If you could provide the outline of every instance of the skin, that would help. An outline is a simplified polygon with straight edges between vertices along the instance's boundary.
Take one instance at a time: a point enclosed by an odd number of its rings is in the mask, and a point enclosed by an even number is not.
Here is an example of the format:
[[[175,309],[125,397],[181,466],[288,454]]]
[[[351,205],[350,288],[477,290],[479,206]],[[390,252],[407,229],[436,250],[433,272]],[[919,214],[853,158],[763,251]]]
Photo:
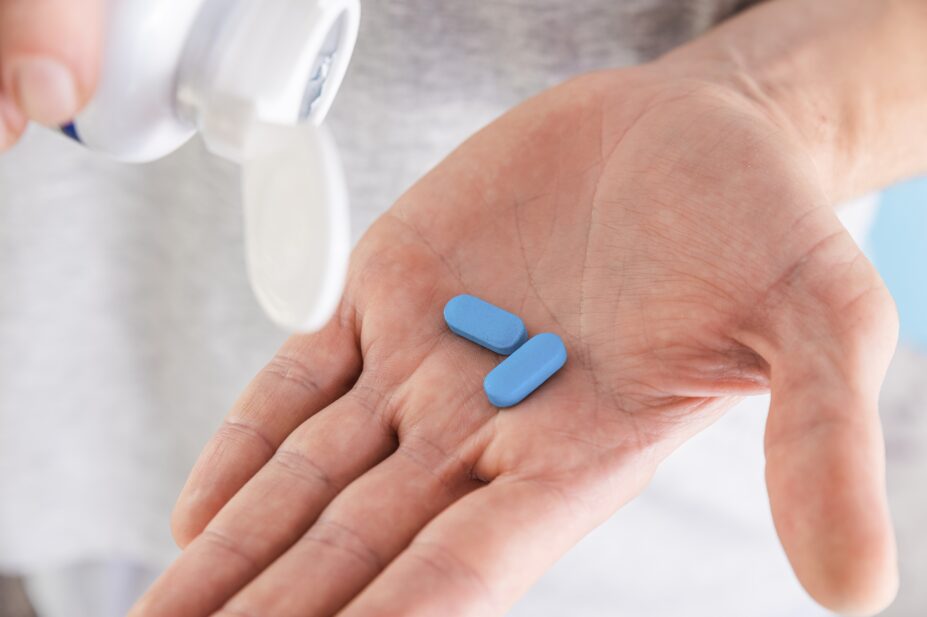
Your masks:
[[[104,0],[0,0],[0,150],[10,147],[17,141],[30,119],[48,126],[67,124],[91,97],[98,77],[103,36]],[[55,73],[64,75],[64,83],[50,83],[48,65],[61,68]]]
[[[831,208],[837,200],[927,167],[917,125],[927,91],[917,59],[926,12],[920,0],[768,1],[654,64],[578,77],[521,105],[470,139],[418,183],[370,229],[355,251],[345,297],[337,315],[320,334],[293,337],[247,389],[201,457],[177,505],[173,528],[184,553],[137,605],[131,616],[501,615],[563,552],[643,489],[661,461],[747,394],[773,392],[766,435],[767,485],[776,528],[797,575],[814,599],[839,612],[870,615],[890,603],[897,585],[895,548],[884,493],[884,455],[877,411],[878,391],[895,344],[897,325],[892,299]],[[459,293],[471,293],[520,314],[533,332],[557,332],[567,344],[570,358],[565,369],[522,405],[503,412],[488,405],[480,384],[499,358],[450,334],[441,320],[442,304]],[[65,45],[57,26],[37,27],[72,0],[0,0],[0,69],[7,141],[15,140],[27,115],[8,74],[14,58],[41,49],[73,65],[81,94],[93,86],[92,34]],[[17,48],[8,34],[18,26],[36,38]]]

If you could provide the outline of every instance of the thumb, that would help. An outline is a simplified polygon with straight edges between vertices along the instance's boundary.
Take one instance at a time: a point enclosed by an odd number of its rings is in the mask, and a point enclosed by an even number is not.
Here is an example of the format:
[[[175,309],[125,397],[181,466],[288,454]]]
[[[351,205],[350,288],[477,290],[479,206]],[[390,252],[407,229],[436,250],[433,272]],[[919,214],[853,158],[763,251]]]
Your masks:
[[[50,126],[57,126],[69,122],[91,96],[96,82],[102,46],[104,0],[0,0],[0,111],[3,130],[0,134],[0,147],[11,144],[23,130],[26,118]]]
[[[892,601],[897,590],[896,550],[886,498],[884,478],[885,456],[877,405],[879,391],[897,340],[897,318],[892,300],[875,271],[843,229],[815,247],[782,283],[770,314],[775,333],[768,357],[771,367],[772,404],[766,430],[767,483],[773,518],[783,546],[801,583],[818,602],[839,613],[866,615],[876,613]]]

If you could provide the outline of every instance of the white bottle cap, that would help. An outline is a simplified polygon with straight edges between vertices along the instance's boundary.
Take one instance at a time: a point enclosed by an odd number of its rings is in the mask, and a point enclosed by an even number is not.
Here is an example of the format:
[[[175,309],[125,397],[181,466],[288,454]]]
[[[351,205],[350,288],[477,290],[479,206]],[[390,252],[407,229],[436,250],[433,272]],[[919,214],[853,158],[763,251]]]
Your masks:
[[[347,192],[343,174],[334,144],[326,130],[310,124],[294,127],[254,123],[247,132],[242,163],[245,237],[249,277],[257,299],[270,318],[285,329],[296,331],[316,331],[325,325],[337,308],[342,294],[350,253],[350,233]]]
[[[359,19],[359,0],[215,0],[205,5],[188,48],[178,84],[178,99],[185,115],[194,119],[210,151],[242,164],[245,235],[249,277],[257,299],[272,320],[288,330],[313,331],[322,328],[337,308],[343,289],[350,252],[350,235],[347,192],[340,160],[331,137],[320,127],[342,82],[356,42]]]

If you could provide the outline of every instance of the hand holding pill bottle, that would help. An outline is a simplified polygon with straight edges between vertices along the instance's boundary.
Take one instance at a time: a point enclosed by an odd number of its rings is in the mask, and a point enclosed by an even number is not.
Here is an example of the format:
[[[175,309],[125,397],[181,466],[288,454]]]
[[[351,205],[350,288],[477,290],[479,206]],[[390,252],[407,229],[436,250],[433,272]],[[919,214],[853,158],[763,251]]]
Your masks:
[[[271,319],[288,330],[317,330],[330,318],[342,293],[350,245],[347,193],[339,156],[331,137],[320,126],[332,105],[346,73],[357,38],[360,10],[358,0],[115,0],[100,7],[98,2],[77,3],[95,9],[83,18],[105,24],[104,32],[70,33],[74,40],[87,42],[85,36],[101,36],[101,54],[86,53],[82,64],[101,63],[92,96],[84,83],[86,104],[74,118],[51,105],[76,112],[76,103],[47,83],[57,72],[41,62],[31,80],[42,82],[5,88],[7,92],[20,93],[20,107],[31,110],[38,121],[62,123],[62,133],[95,151],[127,163],[139,163],[165,157],[198,133],[212,152],[241,166],[247,268],[255,295]],[[6,121],[22,128],[22,109]],[[24,90],[30,84],[56,96]],[[53,2],[66,16],[71,11]],[[11,12],[8,2],[0,11]]]

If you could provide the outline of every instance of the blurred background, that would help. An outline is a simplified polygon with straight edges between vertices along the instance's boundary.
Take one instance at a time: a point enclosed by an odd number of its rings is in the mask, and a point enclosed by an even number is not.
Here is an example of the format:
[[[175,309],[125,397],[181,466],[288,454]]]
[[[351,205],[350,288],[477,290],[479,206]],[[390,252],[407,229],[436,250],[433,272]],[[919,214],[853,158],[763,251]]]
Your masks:
[[[901,568],[901,586],[898,600],[884,615],[888,617],[924,617],[927,613],[927,520],[927,289],[927,177],[898,185],[883,192],[874,226],[864,248],[883,275],[897,302],[901,320],[901,342],[883,390],[881,410],[887,447],[888,492],[897,529]],[[20,580],[0,574],[0,617],[39,617],[31,605]],[[579,551],[566,556],[558,568],[595,568]],[[547,617],[549,611],[529,609],[528,614]]]

